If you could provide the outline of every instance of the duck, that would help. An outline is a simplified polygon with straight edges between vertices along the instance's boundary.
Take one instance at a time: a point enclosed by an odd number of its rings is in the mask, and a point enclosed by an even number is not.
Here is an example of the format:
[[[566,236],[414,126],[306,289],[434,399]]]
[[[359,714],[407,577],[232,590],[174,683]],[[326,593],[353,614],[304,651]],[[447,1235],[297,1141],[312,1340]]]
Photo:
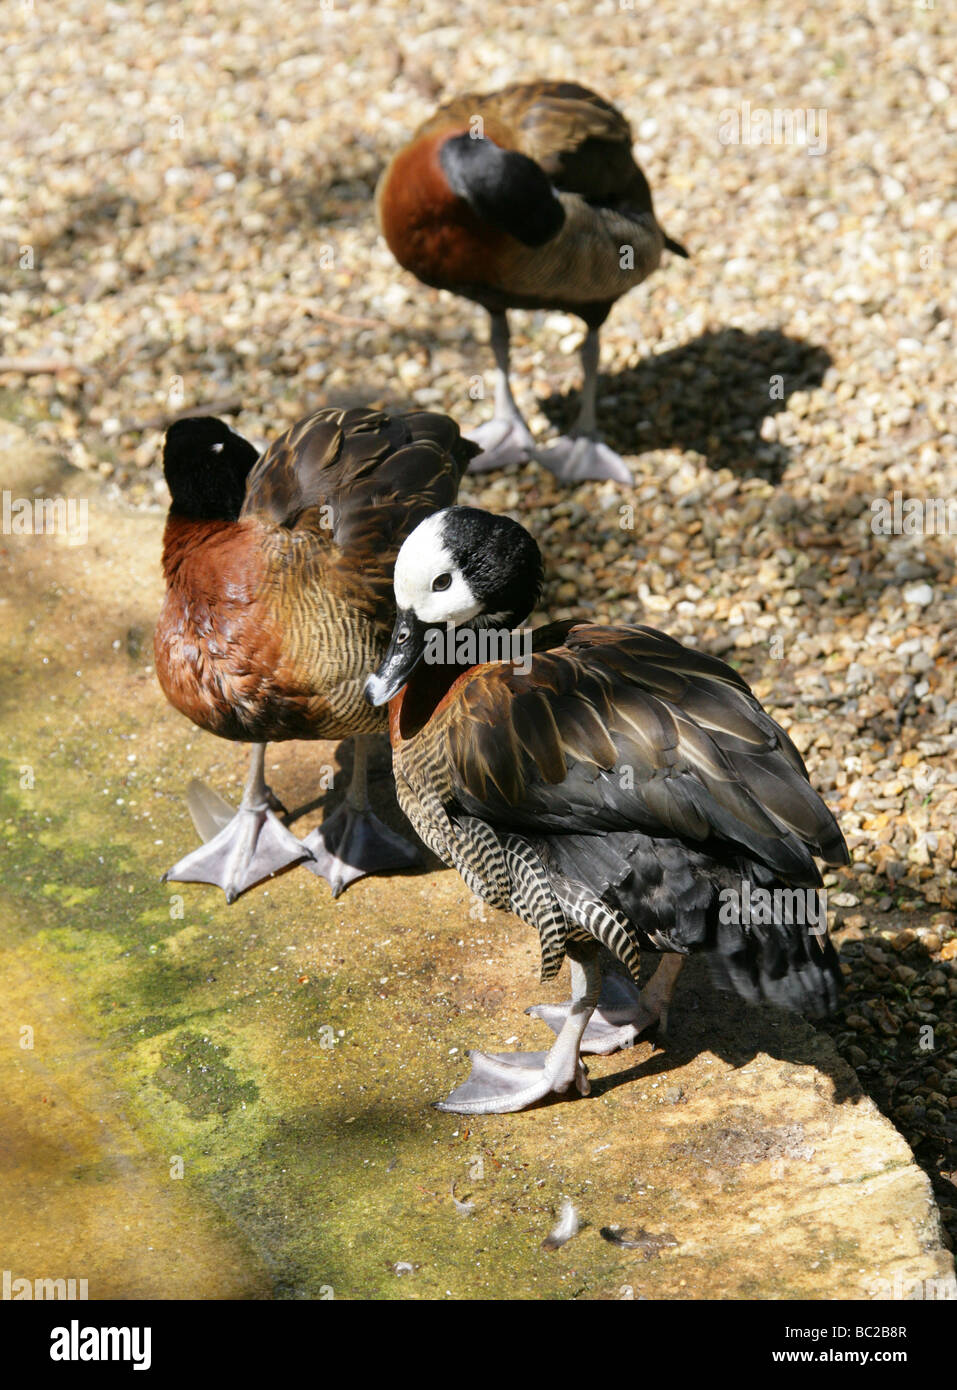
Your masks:
[[[443,104],[393,157],[377,182],[376,203],[378,227],[397,262],[428,286],[447,290],[481,304],[490,315],[490,342],[496,365],[494,416],[470,435],[482,448],[471,469],[483,471],[534,458],[568,485],[587,479],[611,479],[630,486],[634,478],[625,463],[596,433],[596,397],[601,328],[615,301],[655,271],[665,250],[687,259],[687,249],[664,232],[656,219],[648,181],[633,156],[629,121],[613,104],[586,87],[565,80],[513,84],[487,94],[466,94]],[[510,337],[508,309],[555,309],[581,317],[587,327],[581,350],[583,376],[580,411],[572,432],[539,449],[512,394],[509,377]]]
[[[238,810],[202,782],[191,782],[186,800],[203,843],[168,869],[163,879],[220,885],[230,903],[254,884],[300,861],[330,883],[334,897],[363,874],[411,867],[419,852],[375,817],[367,800],[368,758],[373,739],[386,729],[386,716],[363,700],[364,681],[387,647],[394,613],[392,569],[400,544],[426,515],[455,501],[459,480],[477,447],[462,438],[454,421],[441,414],[417,411],[392,416],[373,409],[325,407],[299,420],[262,453],[222,420],[208,415],[177,420],[165,434],[163,464],[171,499],[163,538],[162,567],[167,591],[154,635],[155,672],[171,705],[201,728],[221,738],[252,744],[249,769]],[[344,801],[319,829],[300,841],[279,818],[284,809],[265,780],[265,747],[276,740],[350,738],[354,740],[353,773]]]
[[[533,537],[516,520],[456,505],[424,519],[401,545],[395,567],[396,624],[381,663],[365,684],[367,700],[388,707],[398,803],[420,837],[486,903],[514,914],[540,934],[542,981],[553,979],[568,956],[573,997],[563,1004],[530,1008],[557,1036],[547,1053],[471,1053],[472,1073],[437,1108],[466,1115],[518,1111],[547,1099],[590,1091],[581,1053],[605,1054],[633,1045],[648,1028],[665,1028],[675,982],[688,955],[703,953],[716,985],[746,998],[822,1017],[836,1008],[842,977],[822,906],[820,865],[847,863],[847,847],[834,815],[811,786],[801,755],[735,669],[648,626],[555,622],[533,630],[520,627],[537,605],[543,582],[542,556]],[[637,988],[642,951],[661,957],[647,986]]]

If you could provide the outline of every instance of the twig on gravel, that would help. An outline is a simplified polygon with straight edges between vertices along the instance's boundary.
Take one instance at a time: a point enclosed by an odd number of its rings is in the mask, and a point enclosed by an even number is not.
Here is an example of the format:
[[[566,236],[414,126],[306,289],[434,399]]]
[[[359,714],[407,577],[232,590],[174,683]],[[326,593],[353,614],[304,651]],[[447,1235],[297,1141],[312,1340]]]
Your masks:
[[[344,315],[327,308],[314,300],[302,299],[296,296],[289,295],[282,298],[294,303],[299,311],[308,316],[319,318],[340,326],[361,328],[388,329],[392,326],[386,320]]]
[[[171,345],[169,340],[152,342],[143,335],[137,335],[120,358],[113,366],[105,378],[105,386],[114,387],[120,380],[130,365],[135,361],[140,365],[153,361],[168,351]]]
[[[0,357],[0,374],[9,373],[18,373],[24,375],[48,374],[55,375],[68,372],[74,372],[89,376],[94,374],[91,368],[70,359],[58,359],[35,357]]]

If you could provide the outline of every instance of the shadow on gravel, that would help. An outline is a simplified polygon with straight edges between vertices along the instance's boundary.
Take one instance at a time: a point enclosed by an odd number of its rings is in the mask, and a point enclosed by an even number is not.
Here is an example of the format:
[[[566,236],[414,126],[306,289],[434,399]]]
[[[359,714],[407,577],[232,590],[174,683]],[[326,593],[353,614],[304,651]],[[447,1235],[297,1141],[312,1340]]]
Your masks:
[[[617,375],[599,377],[598,424],[605,442],[625,455],[672,448],[699,452],[713,469],[728,468],[741,475],[764,477],[778,483],[790,459],[790,450],[776,442],[766,442],[760,438],[761,421],[784,410],[791,395],[820,385],[832,360],[826,349],[770,328],[751,334],[733,327],[705,333],[686,345],[647,358]],[[547,398],[541,406],[557,429],[565,430],[573,423],[580,402],[578,390]]]
[[[865,914],[871,919],[866,929],[837,927],[834,933],[842,965],[848,970],[843,1007],[838,1015],[816,1026],[831,1037],[844,1059],[853,1067],[866,1094],[902,1133],[931,1182],[949,1238],[957,1242],[957,1110],[951,1106],[957,1079],[957,996],[952,989],[957,976],[956,962],[927,947],[941,944],[923,933],[932,930],[933,909],[927,907],[911,886],[889,881],[887,887],[897,904],[884,914],[867,905]]]
[[[387,736],[383,734],[376,739],[369,756],[369,797],[373,812],[392,830],[404,838],[420,852],[421,863],[393,876],[400,882],[407,877],[413,877],[445,867],[420,841],[399,808],[392,771],[392,756]],[[286,823],[293,829],[298,820],[314,811],[321,810],[323,819],[328,819],[344,800],[345,791],[351,779],[354,765],[354,742],[346,738],[336,748],[334,756],[338,765],[334,775],[334,785],[307,801],[293,805],[287,801]],[[295,833],[304,834],[302,828]]]
[[[149,209],[116,187],[102,186],[95,191],[69,201],[67,216],[44,237],[37,237],[34,250],[39,262],[49,268],[66,265],[71,267],[93,247],[111,244],[115,241],[118,223],[125,232],[131,227],[141,225],[150,215]]]
[[[832,1090],[828,1097],[838,1104],[858,1101],[863,1093],[854,1071],[827,1046],[822,1047],[815,1031],[800,1022],[800,1017],[774,1007],[748,1005],[736,996],[714,988],[703,957],[691,957],[686,963],[677,986],[669,1018],[667,1039],[657,1041],[658,1048],[652,1056],[592,1082],[592,1091],[596,1096],[633,1082],[678,1071],[701,1052],[710,1052],[736,1069],[744,1066],[762,1053],[799,1067],[812,1066],[828,1078]],[[652,956],[643,961],[642,982],[657,966],[659,958]]]

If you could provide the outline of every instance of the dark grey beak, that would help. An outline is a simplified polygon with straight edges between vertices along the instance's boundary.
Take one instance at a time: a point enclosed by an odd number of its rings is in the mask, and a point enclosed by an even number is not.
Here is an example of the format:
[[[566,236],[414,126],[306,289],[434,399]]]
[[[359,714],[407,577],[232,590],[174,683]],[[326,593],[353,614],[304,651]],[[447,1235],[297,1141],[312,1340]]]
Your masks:
[[[380,706],[386,703],[403,688],[419,663],[425,651],[426,626],[410,611],[398,613],[387,652],[377,671],[368,677],[364,690],[365,699],[372,705]]]

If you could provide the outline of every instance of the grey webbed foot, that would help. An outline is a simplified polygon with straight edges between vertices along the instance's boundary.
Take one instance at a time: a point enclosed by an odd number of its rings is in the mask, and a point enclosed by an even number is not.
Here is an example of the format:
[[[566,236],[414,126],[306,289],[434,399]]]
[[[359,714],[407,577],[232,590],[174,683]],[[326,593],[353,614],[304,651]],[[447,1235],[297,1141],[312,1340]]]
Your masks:
[[[648,1029],[657,1025],[659,1038],[664,1035],[667,1024],[667,1002],[657,1000],[646,991],[642,993],[632,982],[617,974],[604,974],[598,1004],[583,1033],[580,1048],[583,1053],[604,1055],[633,1046]],[[572,1000],[559,1004],[543,1004],[530,1007],[526,1012],[543,1020],[558,1035],[569,1016]]]
[[[524,421],[508,416],[497,416],[468,433],[467,438],[481,446],[482,452],[471,460],[468,471],[473,473],[502,468],[514,463],[526,461],[530,458],[534,447],[534,440]]]
[[[586,435],[570,435],[560,437],[547,446],[535,448],[531,456],[550,471],[563,483],[572,484],[586,480],[611,480],[630,486],[634,484],[633,475],[619,455],[605,444]]]
[[[576,1058],[574,1073],[570,1075],[568,1067],[558,1066],[554,1048],[551,1053],[523,1053],[487,1054],[477,1051],[468,1052],[473,1066],[469,1078],[452,1092],[446,1100],[435,1103],[435,1108],[448,1112],[466,1114],[508,1113],[525,1109],[551,1095],[561,1096],[575,1089],[582,1096],[588,1095],[590,1089],[586,1071]]]
[[[338,897],[349,884],[366,875],[407,869],[418,865],[423,861],[416,847],[392,831],[369,810],[358,810],[343,802],[322,824],[301,842],[312,855],[306,867],[329,882],[334,897]]]
[[[210,840],[232,820],[237,813],[235,808],[221,795],[202,781],[195,779],[188,785],[186,797],[187,807],[197,831],[204,841]],[[279,815],[288,814],[285,807],[269,786],[264,786],[266,807]]]
[[[187,803],[195,825],[204,842],[200,847],[183,857],[163,875],[163,881],[205,882],[222,888],[229,903],[255,884],[308,857],[310,852],[280,821],[269,805],[241,806],[237,811],[221,796],[203,783],[194,781],[188,789]]]

